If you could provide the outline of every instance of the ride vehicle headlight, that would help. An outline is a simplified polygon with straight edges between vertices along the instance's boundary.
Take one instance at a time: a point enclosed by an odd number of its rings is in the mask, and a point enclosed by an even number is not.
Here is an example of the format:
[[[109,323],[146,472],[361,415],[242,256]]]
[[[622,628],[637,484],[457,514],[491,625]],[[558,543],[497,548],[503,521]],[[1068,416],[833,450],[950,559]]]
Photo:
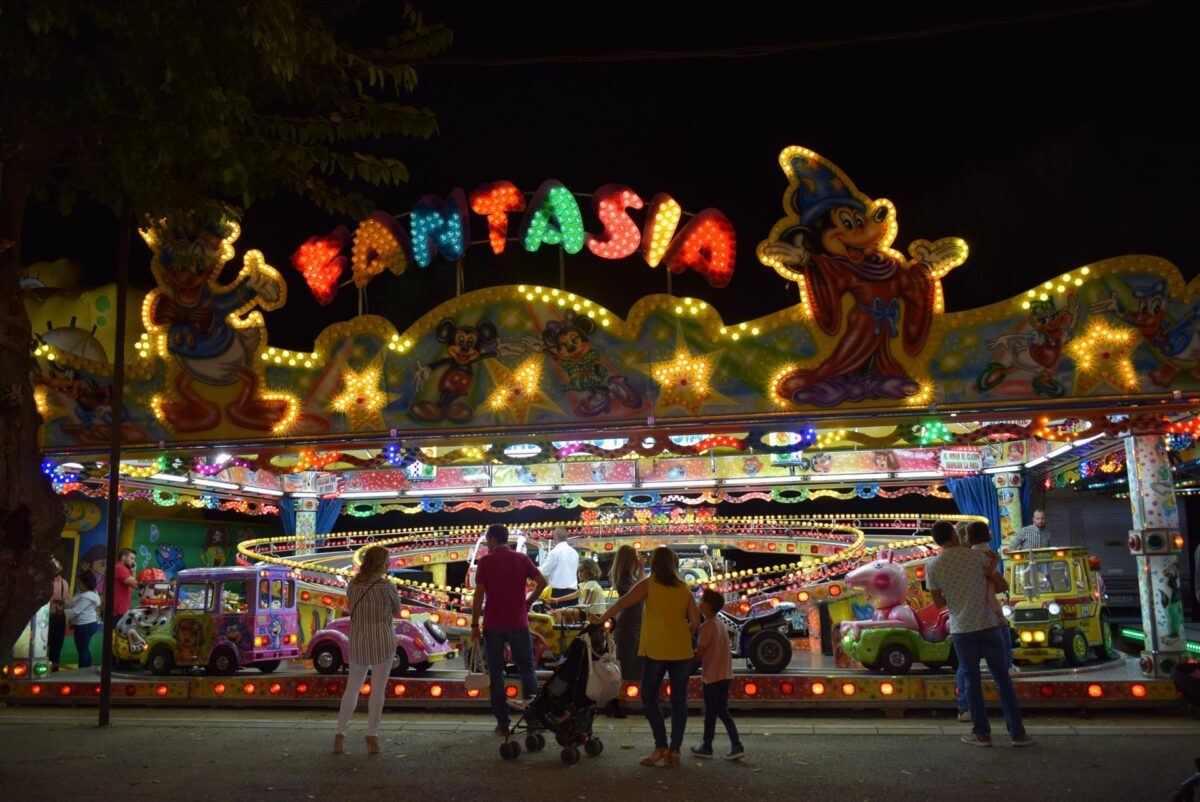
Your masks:
[[[1046,631],[1038,630],[1033,633],[1033,638],[1035,642],[1041,643],[1045,642],[1046,638]]]
[[[1062,607],[1056,602],[1051,602],[1047,607],[1048,612],[1052,615],[1060,615]]]
[[[1033,640],[1033,633],[1029,631],[1022,631],[1020,634],[1020,639],[1022,643],[1031,643]]]
[[[1009,605],[1006,604],[1002,606],[1002,613],[1005,618],[1012,618],[1013,614],[1013,608]]]

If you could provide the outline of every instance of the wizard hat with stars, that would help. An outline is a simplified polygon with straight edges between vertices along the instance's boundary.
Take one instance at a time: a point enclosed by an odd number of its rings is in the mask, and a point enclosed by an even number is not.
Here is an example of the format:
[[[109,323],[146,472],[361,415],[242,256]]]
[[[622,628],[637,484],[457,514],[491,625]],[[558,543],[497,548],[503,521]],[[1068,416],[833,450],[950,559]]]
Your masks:
[[[855,186],[839,169],[811,151],[802,151],[791,155],[787,163],[788,171],[797,183],[791,202],[799,217],[800,225],[809,228],[831,209],[840,206],[852,208],[864,212],[868,209],[859,197]]]

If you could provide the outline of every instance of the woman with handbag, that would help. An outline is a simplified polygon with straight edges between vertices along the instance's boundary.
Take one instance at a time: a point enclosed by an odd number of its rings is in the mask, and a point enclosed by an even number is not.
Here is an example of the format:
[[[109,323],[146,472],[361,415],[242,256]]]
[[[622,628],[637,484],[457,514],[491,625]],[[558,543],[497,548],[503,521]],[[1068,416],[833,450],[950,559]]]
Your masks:
[[[678,765],[687,717],[687,688],[694,657],[692,638],[700,624],[698,608],[690,589],[678,573],[678,558],[669,547],[657,547],[652,554],[650,576],[638,582],[596,621],[602,625],[633,605],[644,602],[638,654],[643,658],[641,693],[645,714],[655,739],[655,750],[640,761],[642,765],[652,766],[661,762],[668,766]],[[670,679],[671,732],[669,745],[663,715],[658,702],[662,681],[668,675]]]
[[[352,624],[350,633],[348,677],[340,708],[334,744],[334,753],[343,753],[345,732],[355,709],[360,692],[369,670],[372,682],[368,706],[368,721],[365,738],[368,754],[378,754],[380,750],[377,731],[386,694],[387,683],[397,648],[394,619],[402,607],[396,588],[386,575],[390,554],[385,546],[375,545],[363,551],[358,573],[348,586],[347,595]]]

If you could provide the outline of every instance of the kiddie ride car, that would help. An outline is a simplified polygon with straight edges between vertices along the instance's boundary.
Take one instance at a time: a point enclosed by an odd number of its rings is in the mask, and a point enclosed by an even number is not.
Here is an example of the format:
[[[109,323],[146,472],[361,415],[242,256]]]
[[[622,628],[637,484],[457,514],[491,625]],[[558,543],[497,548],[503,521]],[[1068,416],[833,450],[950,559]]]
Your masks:
[[[1112,632],[1098,569],[1098,560],[1090,558],[1086,548],[1041,548],[1010,553],[1005,562],[1005,574],[1010,587],[1011,602],[1002,609],[1013,631],[1013,659],[1035,664],[1064,661],[1075,666],[1085,664],[1093,653],[1100,658],[1110,658],[1114,653]]]
[[[118,658],[146,666],[155,675],[165,675],[176,667],[204,666],[210,674],[229,675],[242,666],[252,666],[265,673],[276,670],[282,660],[298,658],[300,652],[294,578],[286,568],[272,566],[180,570],[166,599],[157,598],[153,606],[146,597],[162,597],[161,578],[141,573],[138,578],[143,581],[142,604],[122,617],[115,628],[114,645]]]
[[[845,653],[871,670],[879,673],[906,674],[915,661],[936,669],[946,666],[957,667],[957,659],[948,630],[948,613],[932,604],[923,607],[918,614],[908,602],[908,579],[903,567],[893,561],[893,554],[889,551],[881,553],[877,559],[847,574],[846,583],[851,590],[861,590],[875,609],[871,620],[843,621],[840,626],[842,647]]]
[[[788,667],[792,658],[792,644],[786,634],[790,627],[789,620],[795,612],[795,604],[788,602],[780,602],[773,598],[753,603],[743,602],[737,606],[731,604],[717,613],[729,631],[732,656],[736,658],[745,658],[751,668],[766,674],[779,674]]]
[[[425,613],[412,613],[407,616],[395,619],[396,650],[391,671],[393,675],[403,674],[410,668],[419,675],[427,672],[436,662],[447,661],[457,656],[457,649],[449,643],[446,632]],[[321,674],[334,674],[349,664],[349,640],[352,620],[347,616],[330,621],[326,627],[314,633],[305,655],[312,660],[314,668]]]

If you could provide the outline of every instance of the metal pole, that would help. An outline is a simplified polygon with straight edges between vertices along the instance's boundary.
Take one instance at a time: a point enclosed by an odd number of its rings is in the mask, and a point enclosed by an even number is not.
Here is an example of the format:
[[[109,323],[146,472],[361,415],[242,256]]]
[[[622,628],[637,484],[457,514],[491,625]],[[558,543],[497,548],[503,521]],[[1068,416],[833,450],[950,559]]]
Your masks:
[[[119,471],[121,452],[126,313],[126,299],[128,282],[131,215],[128,211],[121,216],[121,228],[118,243],[116,310],[112,382],[111,381],[112,417],[109,462],[108,508],[106,542],[106,574],[103,607],[103,631],[101,673],[101,691],[99,709],[99,727],[107,727],[110,721],[112,666],[112,641],[115,619],[112,612],[115,594],[115,568],[120,525]]]

